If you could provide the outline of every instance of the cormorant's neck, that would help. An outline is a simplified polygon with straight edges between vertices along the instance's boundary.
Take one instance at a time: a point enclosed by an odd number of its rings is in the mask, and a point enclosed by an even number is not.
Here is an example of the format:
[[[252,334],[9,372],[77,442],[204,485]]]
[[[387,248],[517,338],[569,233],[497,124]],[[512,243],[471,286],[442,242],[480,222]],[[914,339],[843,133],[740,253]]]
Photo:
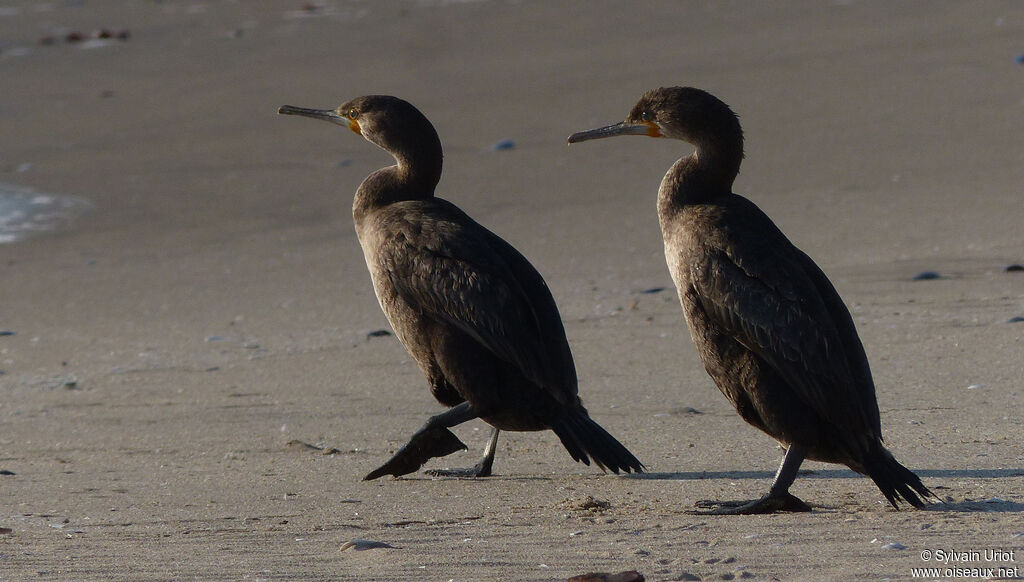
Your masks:
[[[413,198],[427,198],[432,197],[435,189],[440,180],[442,170],[443,158],[442,146],[436,133],[431,132],[430,138],[419,144],[413,146],[396,149],[391,152],[397,163],[396,167],[399,179],[407,185]]]
[[[677,161],[666,174],[659,190],[659,212],[663,214],[687,205],[709,203],[732,192],[733,183],[738,174],[743,155],[742,137],[734,140],[711,143],[697,143],[694,153]]]
[[[378,170],[370,174],[362,183],[357,191],[352,209],[357,220],[371,211],[400,201],[428,199],[434,197],[434,191],[441,177],[443,158],[440,142],[435,136],[433,143],[422,144],[408,148],[396,148],[390,152],[396,160],[396,164]]]

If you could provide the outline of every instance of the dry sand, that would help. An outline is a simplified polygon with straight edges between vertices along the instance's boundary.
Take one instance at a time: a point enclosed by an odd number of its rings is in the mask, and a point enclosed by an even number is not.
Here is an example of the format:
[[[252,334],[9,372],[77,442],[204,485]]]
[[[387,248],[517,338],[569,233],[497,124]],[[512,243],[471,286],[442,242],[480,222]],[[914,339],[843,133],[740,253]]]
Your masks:
[[[940,566],[1024,568],[1024,429],[1024,322],[1024,274],[1002,270],[1024,260],[1024,64],[1024,5],[1018,2],[771,2],[329,1],[308,15],[299,1],[30,2],[0,1],[0,182],[91,200],[94,209],[67,229],[0,247],[0,332],[0,410],[0,471],[0,535],[0,580],[555,580],[590,571],[640,570],[648,579],[878,580],[910,578],[924,550],[1013,550],[1015,558],[957,559]],[[698,498],[755,498],[766,489],[781,453],[769,438],[741,422],[699,365],[673,292],[641,293],[670,285],[653,205],[658,182],[670,163],[689,151],[684,143],[625,138],[565,147],[568,133],[621,119],[644,89],[677,83],[707,88],[733,106],[746,126],[748,155],[736,187],[755,201],[829,274],[852,310],[873,366],[887,443],[946,502],[922,511],[893,511],[869,480],[839,467],[809,462],[792,491],[815,506],[813,514],[708,518],[685,513]],[[342,128],[274,115],[279,104],[327,107],[368,92],[396,94],[413,102],[434,122],[446,147],[446,171],[438,192],[517,246],[543,272],[561,308],[589,411],[650,467],[643,478],[612,476],[572,462],[551,432],[503,434],[493,478],[360,481],[439,407],[397,340],[366,333],[385,328],[351,224],[350,197],[364,176],[390,158]],[[472,450],[430,464],[437,467],[471,465],[485,440],[487,426],[476,421],[456,429]],[[66,43],[68,31],[129,30],[127,41]],[[338,551],[353,538],[387,543],[394,548]],[[925,269],[945,275],[936,281],[909,280]],[[512,150],[493,151],[500,140],[514,140]],[[291,441],[338,450],[330,455]]]

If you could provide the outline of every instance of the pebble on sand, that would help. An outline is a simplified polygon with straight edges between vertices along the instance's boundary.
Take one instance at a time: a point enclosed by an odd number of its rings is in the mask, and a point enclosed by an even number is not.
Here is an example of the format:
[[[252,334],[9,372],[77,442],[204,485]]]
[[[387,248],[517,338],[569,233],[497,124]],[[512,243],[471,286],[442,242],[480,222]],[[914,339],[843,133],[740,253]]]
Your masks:
[[[595,512],[602,512],[610,508],[611,504],[607,501],[595,498],[588,494],[581,498],[573,499],[567,499],[561,505],[570,509],[577,510]]]
[[[1024,265],[1018,264],[1012,264],[1005,267],[1004,270],[1006,272],[1024,272]]]
[[[88,35],[79,31],[70,31],[60,38],[53,36],[45,36],[39,39],[38,44],[48,46],[56,44],[60,41],[70,44],[74,44],[83,43],[90,39],[97,40],[105,40],[114,39],[122,41],[127,41],[131,35],[130,31],[126,29],[114,30],[105,28],[101,28]]]
[[[567,580],[567,582],[644,582],[645,579],[643,575],[636,571],[626,571],[615,574],[603,573],[589,573],[572,577]]]
[[[1013,323],[1024,322],[1024,316],[1015,316],[1006,321],[1009,323]]]
[[[923,280],[932,280],[944,278],[938,272],[932,271],[924,271],[914,276],[912,280],[916,281]]]
[[[510,139],[506,139],[498,142],[493,145],[491,149],[494,151],[500,151],[511,150],[515,148],[515,142]]]
[[[906,549],[906,546],[897,542],[891,542],[882,546],[882,549],[893,550],[901,550]]]
[[[126,29],[114,31],[109,29],[100,29],[93,33],[93,38],[105,39],[109,39],[113,38],[124,41],[130,39],[130,32]]]

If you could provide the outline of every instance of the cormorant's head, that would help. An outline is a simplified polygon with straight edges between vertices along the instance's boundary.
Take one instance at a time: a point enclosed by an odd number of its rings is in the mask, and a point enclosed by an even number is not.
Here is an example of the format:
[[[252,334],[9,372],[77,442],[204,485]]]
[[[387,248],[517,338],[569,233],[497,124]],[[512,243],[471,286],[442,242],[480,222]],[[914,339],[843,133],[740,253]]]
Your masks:
[[[396,97],[381,95],[369,95],[355,98],[332,110],[309,109],[285,105],[279,108],[278,114],[298,115],[321,119],[344,126],[361,135],[370,142],[395,155],[408,152],[426,146],[440,146],[439,139],[433,126],[419,110],[409,103]]]
[[[576,133],[568,138],[570,144],[588,140],[623,135],[641,135],[679,139],[700,147],[707,143],[737,140],[742,148],[742,131],[737,117],[726,104],[706,91],[690,87],[664,87],[646,92],[631,110],[625,121],[608,126]]]

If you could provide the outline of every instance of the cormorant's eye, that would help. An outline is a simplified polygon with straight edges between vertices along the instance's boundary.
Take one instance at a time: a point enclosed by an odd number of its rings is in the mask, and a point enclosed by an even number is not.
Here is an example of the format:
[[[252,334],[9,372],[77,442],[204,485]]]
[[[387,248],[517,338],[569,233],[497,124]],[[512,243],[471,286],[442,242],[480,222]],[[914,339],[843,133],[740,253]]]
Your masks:
[[[351,119],[355,120],[358,116],[358,110],[354,108],[352,108],[347,112],[347,116]]]
[[[649,111],[645,111],[641,113],[640,117],[643,122],[649,122],[653,120],[653,116]]]

